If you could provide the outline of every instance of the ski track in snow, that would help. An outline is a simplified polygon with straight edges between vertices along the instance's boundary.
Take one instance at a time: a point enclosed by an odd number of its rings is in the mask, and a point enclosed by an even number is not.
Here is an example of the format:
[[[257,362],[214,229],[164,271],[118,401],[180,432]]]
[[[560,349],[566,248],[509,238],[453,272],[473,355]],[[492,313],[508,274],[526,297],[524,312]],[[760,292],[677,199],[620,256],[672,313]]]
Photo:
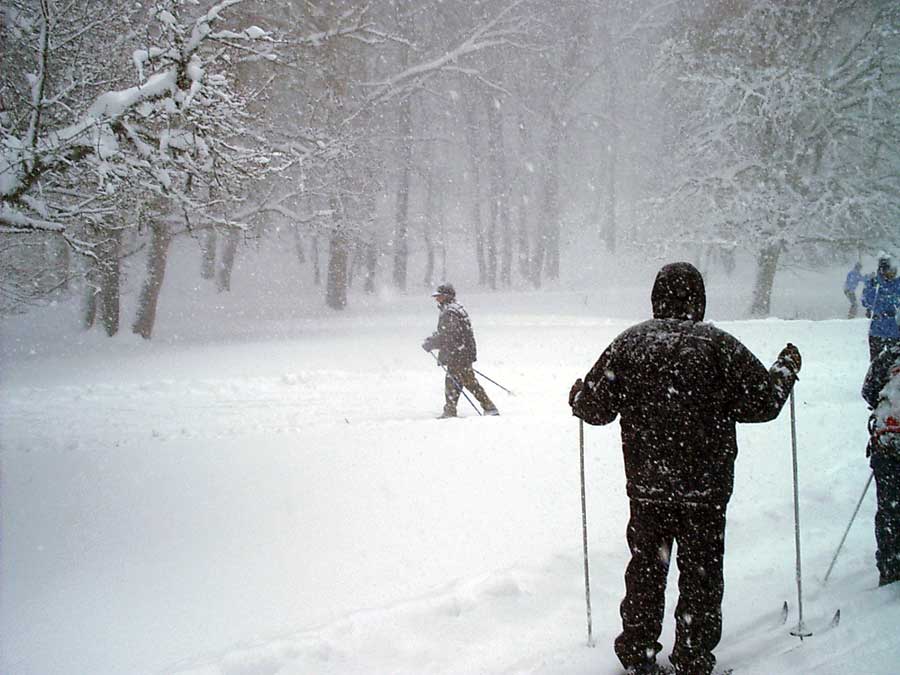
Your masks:
[[[51,388],[19,388],[5,400],[0,422],[7,428],[20,425],[28,429],[27,442],[39,445],[54,438],[56,425],[76,418],[87,442],[101,442],[112,438],[110,426],[115,428],[116,443],[142,442],[147,437],[163,440],[174,436],[207,440],[249,433],[291,433],[341,422],[349,424],[427,419],[430,415],[415,413],[423,389],[434,389],[434,377],[423,377],[419,372],[367,373],[322,370],[314,372],[292,372],[269,378],[229,378],[194,380],[162,379],[129,385],[110,384],[70,385]],[[365,392],[380,392],[391,389],[393,400],[376,408]],[[310,417],[309,409],[319,409],[322,399],[341,402],[341,409],[321,411]],[[51,400],[52,410],[44,403]],[[129,427],[120,426],[124,419]]]

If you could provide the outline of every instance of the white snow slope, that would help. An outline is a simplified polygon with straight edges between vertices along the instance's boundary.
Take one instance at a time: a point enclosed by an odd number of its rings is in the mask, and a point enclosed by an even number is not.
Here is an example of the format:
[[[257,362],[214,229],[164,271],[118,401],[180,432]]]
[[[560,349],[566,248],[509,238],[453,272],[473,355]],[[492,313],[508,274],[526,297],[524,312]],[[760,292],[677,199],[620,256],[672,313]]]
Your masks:
[[[0,671],[8,675],[163,673],[223,675],[527,673],[580,675],[621,673],[610,644],[619,629],[627,509],[617,425],[586,428],[587,495],[594,647],[587,646],[580,501],[578,425],[566,407],[567,391],[614,336],[632,322],[553,296],[464,295],[479,340],[479,369],[516,392],[512,397],[486,382],[502,413],[499,418],[480,418],[461,400],[462,419],[439,421],[443,376],[419,344],[437,318],[428,297],[383,300],[378,312],[352,308],[339,318],[296,317],[248,328],[239,339],[214,339],[211,321],[161,317],[154,341],[50,330],[33,318],[5,326],[0,401],[0,565]],[[789,633],[798,624],[789,408],[772,424],[740,426],[736,490],[729,508],[723,638],[717,652],[720,667],[742,675],[793,673],[892,675],[900,671],[900,587],[877,588],[873,534],[874,489],[868,493],[827,587],[824,575],[870,473],[864,454],[867,412],[858,392],[867,366],[866,320],[720,322],[769,364],[787,340],[800,346],[805,365],[796,391],[805,620],[814,637],[801,641]],[[673,562],[662,663],[671,647],[677,569]],[[786,626],[779,621],[785,599],[792,607]],[[841,625],[827,627],[837,608]]]

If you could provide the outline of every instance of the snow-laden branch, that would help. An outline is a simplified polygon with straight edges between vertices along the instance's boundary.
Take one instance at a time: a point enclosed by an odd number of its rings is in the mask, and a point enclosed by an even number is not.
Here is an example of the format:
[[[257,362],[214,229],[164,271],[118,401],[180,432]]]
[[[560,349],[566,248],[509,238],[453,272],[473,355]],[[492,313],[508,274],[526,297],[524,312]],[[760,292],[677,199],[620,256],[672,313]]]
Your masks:
[[[434,58],[412,66],[383,80],[366,83],[373,90],[368,99],[372,103],[383,103],[393,98],[401,96],[409,86],[442,72],[472,72],[462,70],[459,65],[460,61],[475,53],[495,48],[512,46],[516,44],[514,38],[523,34],[524,28],[523,20],[515,15],[515,10],[524,4],[524,0],[515,0],[503,8],[496,16],[475,28],[469,36],[453,48]]]
[[[32,217],[6,204],[0,204],[0,233],[19,233],[39,231],[63,232],[65,228],[63,224],[39,218]]]
[[[111,162],[127,174],[135,167],[125,159],[129,151],[146,160],[150,157],[158,165],[156,175],[163,190],[169,189],[167,165],[172,165],[175,150],[185,154],[203,154],[208,144],[195,132],[177,132],[180,125],[190,124],[191,116],[203,116],[202,109],[222,103],[229,107],[229,94],[212,93],[228,84],[220,75],[209,75],[206,59],[218,56],[204,52],[205,45],[224,34],[212,30],[213,25],[222,20],[223,12],[244,0],[222,0],[188,24],[181,24],[174,13],[162,8],[154,17],[162,24],[163,33],[176,36],[164,46],[154,46],[131,55],[141,80],[138,85],[99,94],[74,122],[54,128],[44,128],[42,112],[53,99],[46,94],[48,61],[51,57],[51,33],[55,26],[47,0],[42,0],[37,55],[38,73],[28,76],[32,94],[32,111],[27,129],[21,138],[4,126],[0,157],[0,223],[10,232],[41,230],[59,233],[65,228],[61,223],[46,216],[55,210],[54,205],[34,206],[43,200],[32,192],[45,178],[53,177],[52,182],[64,181],[66,175],[83,166],[86,159],[104,176],[108,174]],[[253,27],[242,32],[228,32],[230,38],[251,41],[264,38],[269,34]],[[163,130],[163,136],[152,131],[144,141],[135,129],[155,126]],[[190,138],[190,133],[197,139],[174,147],[169,141],[174,138]],[[145,68],[154,71],[144,79]]]
[[[44,105],[44,93],[46,85],[46,74],[50,48],[49,42],[50,22],[50,12],[47,0],[41,0],[42,21],[39,39],[38,54],[38,71],[36,75],[30,75],[31,103],[32,110],[28,128],[25,135],[23,146],[27,149],[26,156],[36,154],[41,117]],[[25,170],[33,169],[32,163],[26,159]],[[0,182],[0,188],[5,187]]]
[[[791,246],[809,245],[844,246],[842,242],[879,237],[883,242],[898,218],[896,172],[886,151],[900,130],[892,107],[876,105],[885,99],[878,74],[884,70],[889,49],[885,49],[886,24],[874,29],[870,17],[860,16],[857,32],[813,7],[789,6],[769,0],[760,0],[732,22],[725,22],[700,50],[686,40],[663,51],[668,73],[681,85],[673,94],[686,106],[696,106],[696,114],[687,115],[668,171],[667,188],[655,207],[678,225],[678,237],[686,240],[716,239],[734,222],[748,223],[740,238],[747,244],[763,247],[780,240]],[[835,38],[850,29],[849,41]],[[852,61],[843,57],[852,51]]]

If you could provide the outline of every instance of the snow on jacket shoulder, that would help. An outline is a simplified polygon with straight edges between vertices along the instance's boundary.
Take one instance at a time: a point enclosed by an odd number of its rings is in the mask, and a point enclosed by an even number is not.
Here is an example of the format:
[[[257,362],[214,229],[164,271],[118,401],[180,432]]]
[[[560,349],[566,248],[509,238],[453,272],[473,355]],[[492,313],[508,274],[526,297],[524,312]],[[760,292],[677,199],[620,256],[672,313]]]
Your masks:
[[[660,500],[677,499],[699,502],[727,502],[733,489],[733,463],[737,454],[736,422],[764,422],[775,418],[782,409],[795,379],[791,371],[777,364],[768,371],[756,357],[733,336],[709,324],[667,319],[654,319],[630,328],[614,340],[585,378],[585,386],[572,411],[590,424],[608,424],[620,415],[629,497],[640,499]]]
[[[654,318],[627,329],[612,342],[585,377],[582,392],[574,398],[573,413],[590,424],[608,424],[620,415],[628,495],[634,499],[712,503],[727,503],[733,488],[733,465],[737,453],[736,422],[765,422],[778,416],[796,379],[792,371],[778,363],[768,370],[743,344],[726,332],[702,321],[705,299],[701,276],[692,266],[672,271],[668,265],[661,271],[654,289]]]
[[[438,359],[441,364],[453,367],[467,367],[477,360],[477,349],[471,322],[465,308],[459,303],[454,301],[442,305],[436,331],[428,338],[427,343],[438,350]]]

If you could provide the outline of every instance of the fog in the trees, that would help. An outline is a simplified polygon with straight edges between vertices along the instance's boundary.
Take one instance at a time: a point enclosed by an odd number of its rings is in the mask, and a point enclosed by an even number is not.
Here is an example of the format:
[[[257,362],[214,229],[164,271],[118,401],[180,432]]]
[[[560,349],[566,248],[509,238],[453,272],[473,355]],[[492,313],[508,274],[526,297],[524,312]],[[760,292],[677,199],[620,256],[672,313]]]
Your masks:
[[[200,284],[227,294],[242,280],[235,266],[306,302],[340,311],[366,294],[416,292],[446,279],[483,291],[576,288],[627,280],[636,267],[676,258],[694,261],[708,275],[729,275],[742,268],[753,297],[741,313],[767,316],[778,271],[842,265],[898,245],[900,166],[900,6],[884,0],[784,2],[772,0],[675,1],[525,0],[321,1],[124,2],[15,0],[2,5],[0,96],[0,305],[6,313],[79,295],[84,324],[151,337],[162,288],[174,283],[186,291]],[[120,310],[123,294],[135,298],[127,316]]]

